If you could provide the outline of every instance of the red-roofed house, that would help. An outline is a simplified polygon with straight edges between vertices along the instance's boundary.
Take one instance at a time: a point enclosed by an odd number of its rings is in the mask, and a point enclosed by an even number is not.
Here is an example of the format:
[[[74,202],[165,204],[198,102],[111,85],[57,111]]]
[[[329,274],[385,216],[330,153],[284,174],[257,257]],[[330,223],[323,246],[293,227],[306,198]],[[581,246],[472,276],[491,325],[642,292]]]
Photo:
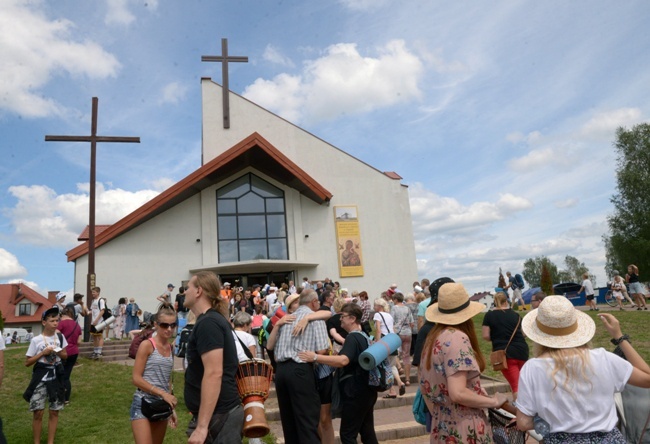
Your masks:
[[[96,283],[111,306],[121,297],[134,297],[143,310],[153,311],[157,305],[156,299],[170,282],[178,286],[196,272],[203,270],[213,271],[226,281],[245,287],[258,283],[300,281],[304,277],[335,276],[342,286],[378,295],[391,281],[406,289],[417,277],[417,273],[408,190],[397,173],[380,171],[239,95],[230,92],[230,129],[223,129],[222,86],[205,77],[202,82],[202,166],[142,206],[112,225],[96,230]],[[86,293],[88,243],[82,234],[83,243],[67,252],[68,260],[75,262],[75,292]]]
[[[32,331],[36,336],[42,332],[42,323],[41,321],[43,312],[54,305],[54,297],[58,292],[50,292],[51,301],[44,297],[23,283],[12,283],[10,284],[0,284],[0,307],[4,321],[5,328],[24,328]]]

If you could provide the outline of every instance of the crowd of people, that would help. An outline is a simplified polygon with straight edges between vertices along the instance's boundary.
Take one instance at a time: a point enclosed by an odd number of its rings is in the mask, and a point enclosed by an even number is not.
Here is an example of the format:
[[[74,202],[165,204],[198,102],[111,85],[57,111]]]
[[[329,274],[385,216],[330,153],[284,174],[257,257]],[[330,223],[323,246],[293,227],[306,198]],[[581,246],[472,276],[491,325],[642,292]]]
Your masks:
[[[501,370],[513,393],[489,396],[481,386],[481,376],[488,364],[480,346],[473,319],[486,305],[471,301],[463,285],[450,278],[416,281],[406,295],[393,284],[370,304],[367,292],[350,291],[333,282],[304,283],[233,288],[210,272],[198,272],[182,288],[172,304],[172,283],[159,299],[161,304],[152,320],[154,333],[139,344],[131,377],[135,388],[129,413],[135,443],[163,443],[167,428],[179,425],[173,388],[174,349],[171,341],[180,319],[185,317],[191,329],[186,338],[184,400],[191,417],[187,429],[188,443],[241,443],[245,418],[235,375],[240,363],[267,355],[272,365],[284,440],[288,443],[316,442],[333,443],[335,434],[332,422],[333,401],[341,418],[339,434],[342,443],[377,443],[373,413],[378,394],[369,384],[370,373],[360,366],[359,357],[374,342],[389,334],[397,334],[402,343],[388,359],[394,382],[383,398],[403,397],[410,382],[411,366],[417,367],[417,385],[426,406],[427,423],[431,442],[492,442],[492,429],[484,409],[501,407],[509,400],[517,403],[516,425],[522,430],[531,430],[539,416],[549,425],[545,443],[576,442],[625,442],[618,429],[613,394],[628,385],[650,388],[650,368],[636,352],[614,316],[606,313],[598,314],[603,326],[626,359],[588,345],[597,328],[592,318],[574,307],[567,298],[538,292],[531,297],[530,311],[522,318],[504,292],[495,294],[494,308],[485,314],[480,337],[491,344],[493,351],[504,350],[507,366]],[[78,343],[81,332],[77,316],[90,315],[95,356],[101,356],[104,333],[97,328],[108,305],[95,286],[90,310],[76,294],[74,303],[66,304],[62,297],[43,314],[43,333],[33,338],[26,354],[26,366],[34,366],[32,380],[24,395],[33,414],[33,435],[40,438],[46,402],[49,408],[48,441],[53,443],[60,411],[70,402],[72,373],[79,353]],[[116,338],[138,326],[141,312],[135,301],[121,298],[112,315],[122,317]],[[629,287],[639,309],[644,306],[637,296],[638,288]],[[532,358],[525,338],[534,342]],[[0,384],[3,368],[0,361]]]

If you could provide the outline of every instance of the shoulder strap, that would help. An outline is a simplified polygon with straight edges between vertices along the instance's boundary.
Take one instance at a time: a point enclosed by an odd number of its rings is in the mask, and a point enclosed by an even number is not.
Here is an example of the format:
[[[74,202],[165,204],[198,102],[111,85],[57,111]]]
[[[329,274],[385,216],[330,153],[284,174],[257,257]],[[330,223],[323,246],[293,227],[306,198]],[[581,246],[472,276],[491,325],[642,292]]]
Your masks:
[[[234,329],[232,330],[234,335],[238,340],[242,347],[247,357],[251,360],[255,359],[254,358],[252,354],[248,348],[243,342]]]
[[[151,343],[155,351],[157,349],[154,338],[153,337],[149,337],[148,339]]]
[[[513,332],[509,341],[508,342],[504,351],[505,352],[509,346],[513,338],[519,327],[521,320],[521,315],[520,317],[518,313],[517,315],[518,318],[517,323],[517,324]]]
[[[62,347],[63,343],[63,336],[61,332],[57,332],[57,334],[59,341]]]
[[[390,333],[392,333],[388,327],[388,326],[385,321],[385,319],[382,314],[383,313],[379,312],[378,313],[382,319],[382,322],[383,320],[385,326],[386,326],[387,331]],[[379,332],[380,334],[382,333],[380,332]]]

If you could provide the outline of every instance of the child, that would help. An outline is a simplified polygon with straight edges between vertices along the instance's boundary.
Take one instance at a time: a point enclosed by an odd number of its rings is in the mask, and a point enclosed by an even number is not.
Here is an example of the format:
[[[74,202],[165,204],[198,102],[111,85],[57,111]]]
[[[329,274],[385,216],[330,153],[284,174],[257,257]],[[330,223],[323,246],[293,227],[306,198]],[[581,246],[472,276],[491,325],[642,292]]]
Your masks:
[[[65,387],[63,383],[64,371],[61,361],[67,358],[67,342],[64,336],[56,331],[59,323],[59,307],[55,306],[43,312],[42,322],[43,326],[43,334],[36,336],[31,340],[26,356],[26,366],[34,366],[31,382],[22,397],[29,402],[29,408],[33,413],[32,429],[35,442],[40,442],[40,438],[42,426],[42,421],[46,400],[49,400],[48,444],[53,444],[58,420],[58,412],[64,408]]]
[[[623,311],[624,309],[622,304],[623,296],[622,290],[625,286],[622,279],[620,275],[615,275],[611,287],[613,296],[615,297],[618,304],[620,310]]]

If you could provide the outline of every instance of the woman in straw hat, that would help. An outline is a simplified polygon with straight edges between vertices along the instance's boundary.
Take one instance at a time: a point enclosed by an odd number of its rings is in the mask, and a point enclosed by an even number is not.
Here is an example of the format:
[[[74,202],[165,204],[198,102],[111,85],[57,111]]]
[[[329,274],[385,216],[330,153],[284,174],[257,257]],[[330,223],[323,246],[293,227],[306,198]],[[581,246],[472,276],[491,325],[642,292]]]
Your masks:
[[[589,343],[595,332],[595,323],[590,316],[574,308],[571,302],[563,296],[549,296],[544,299],[538,308],[527,314],[523,321],[523,331],[535,344],[534,357],[525,364],[520,374],[517,419],[517,425],[520,430],[531,430],[534,425],[534,418],[537,414],[549,424],[550,433],[545,439],[545,443],[626,443],[616,426],[617,418],[613,393],[622,391],[626,383],[641,387],[650,387],[650,367],[633,348],[627,336],[622,334],[618,320],[610,314],[598,314],[605,328],[627,357],[627,361],[601,348],[590,350]]]
[[[480,383],[480,374],[485,369],[486,361],[480,350],[472,318],[485,309],[485,305],[470,301],[468,293],[461,283],[446,283],[440,287],[438,294],[438,303],[429,306],[425,313],[426,321],[437,323],[428,334],[424,346],[419,371],[420,389],[432,419],[431,443],[446,442],[463,442],[492,443],[492,431],[483,408],[500,408],[506,401],[505,395],[498,393],[493,397],[488,397]]]

